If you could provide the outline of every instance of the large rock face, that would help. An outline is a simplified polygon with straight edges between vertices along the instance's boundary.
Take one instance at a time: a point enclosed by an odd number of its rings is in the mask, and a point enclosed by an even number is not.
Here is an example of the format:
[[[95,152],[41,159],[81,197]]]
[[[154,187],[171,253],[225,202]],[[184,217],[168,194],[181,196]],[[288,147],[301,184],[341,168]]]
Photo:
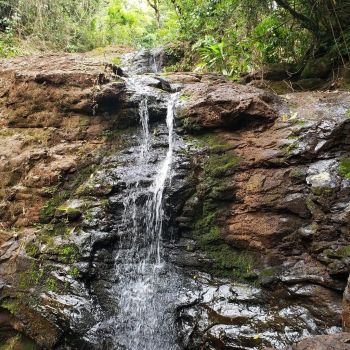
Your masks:
[[[114,315],[118,313],[118,276],[114,275],[120,241],[125,235],[123,215],[130,185],[138,183],[135,200],[141,207],[147,196],[147,187],[167,149],[166,108],[171,91],[178,91],[177,132],[172,180],[167,185],[165,196],[164,243],[169,265],[167,290],[159,296],[177,300],[171,305],[176,316],[179,347],[185,349],[259,349],[265,346],[281,348],[311,335],[339,333],[342,322],[342,298],[349,272],[350,121],[348,117],[349,93],[301,93],[277,97],[258,89],[233,84],[217,76],[188,73],[133,75],[156,70],[158,51],[153,56],[146,52],[126,55],[125,61],[131,76],[109,62],[121,53],[110,51],[104,57],[88,55],[55,55],[2,61],[0,72],[0,159],[0,224],[0,328],[6,330],[3,337],[9,344],[21,333],[22,345],[34,341],[40,348],[75,349],[85,348],[102,349],[113,348]],[[150,123],[150,155],[143,170],[139,169],[140,107],[146,96]],[[316,339],[296,349],[313,349],[314,344],[333,342],[336,350],[348,346],[345,334]],[[349,297],[347,289],[343,302],[343,329],[349,331]]]
[[[199,149],[196,168],[191,178],[197,183],[195,192],[185,205],[178,222],[193,233],[196,238],[195,249],[205,250],[211,261],[204,270],[216,273],[233,275],[241,279],[258,281],[270,294],[287,302],[293,300],[288,307],[303,305],[306,319],[312,319],[318,331],[328,333],[341,328],[341,303],[342,295],[350,269],[349,242],[349,219],[348,215],[350,183],[349,172],[350,121],[348,115],[349,93],[306,93],[286,95],[280,98],[273,98],[261,91],[243,87],[240,94],[234,86],[220,82],[207,84],[199,83],[194,80],[187,86],[181,116],[183,127],[195,136]],[[250,335],[245,340],[237,330],[238,324],[236,320],[224,317],[229,308],[219,308],[219,318],[212,317],[211,307],[216,304],[210,300],[189,309],[181,316],[188,335],[187,348],[194,349],[201,345],[210,349],[222,344],[240,348],[254,348],[260,344],[269,344],[267,339],[272,332],[282,333],[277,330],[275,322],[253,326],[245,333]],[[300,326],[303,330],[286,323],[281,329],[314,334],[306,325]],[[348,321],[348,293],[345,292],[343,320],[345,329]],[[246,313],[237,309],[235,314],[246,319]],[[191,328],[188,323],[189,318],[196,327]],[[260,334],[253,343],[248,340],[254,339],[254,334]],[[240,106],[249,106],[247,110],[240,110]],[[248,117],[254,123],[244,123]],[[253,299],[248,298],[250,305],[254,305]],[[265,108],[265,101],[270,101],[270,105]],[[204,91],[209,92],[208,96],[200,94]],[[236,293],[227,299],[234,300]],[[283,347],[283,341],[275,344]],[[248,318],[243,324],[249,323]]]

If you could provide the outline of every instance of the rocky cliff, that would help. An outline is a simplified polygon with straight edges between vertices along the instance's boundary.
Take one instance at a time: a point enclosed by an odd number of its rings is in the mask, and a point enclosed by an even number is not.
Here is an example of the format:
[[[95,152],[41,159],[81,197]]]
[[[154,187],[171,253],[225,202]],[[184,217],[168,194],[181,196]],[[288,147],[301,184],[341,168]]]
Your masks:
[[[317,344],[329,341],[338,349],[349,348],[349,334],[329,335],[349,330],[349,292],[346,288],[350,261],[349,221],[350,215],[350,94],[346,92],[307,92],[276,96],[258,89],[228,82],[220,76],[185,73],[150,74],[159,58],[146,52],[135,55],[112,50],[103,55],[46,55],[0,61],[0,156],[2,160],[0,184],[0,261],[1,291],[0,336],[4,344],[26,344],[46,349],[115,348],[112,319],[118,312],[115,266],[118,262],[118,247],[128,231],[122,219],[130,183],[139,183],[135,201],[143,205],[150,179],[166,150],[165,114],[170,93],[178,91],[176,130],[177,135],[172,179],[168,182],[165,197],[165,227],[163,238],[168,263],[166,295],[176,317],[175,331],[180,349],[259,349],[267,345],[280,349],[301,339],[320,334],[324,337],[301,343],[297,349],[318,349]],[[150,157],[145,168],[139,171],[140,108],[146,96],[151,127]]]

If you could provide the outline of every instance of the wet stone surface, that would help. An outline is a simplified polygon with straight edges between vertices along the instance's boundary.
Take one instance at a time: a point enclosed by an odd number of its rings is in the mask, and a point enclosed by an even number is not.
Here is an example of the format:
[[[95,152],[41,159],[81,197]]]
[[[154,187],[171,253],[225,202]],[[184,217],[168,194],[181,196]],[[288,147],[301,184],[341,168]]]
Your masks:
[[[332,336],[341,330],[342,297],[349,271],[349,172],[348,168],[350,124],[346,114],[350,99],[349,94],[293,94],[277,98],[256,89],[231,84],[216,76],[202,76],[192,73],[179,73],[163,77],[157,73],[162,55],[161,51],[153,53],[145,52],[125,56],[123,76],[110,77],[90,95],[79,91],[78,98],[86,101],[69,109],[98,119],[83,132],[80,128],[74,136],[64,129],[74,141],[74,146],[66,140],[40,150],[38,144],[26,161],[27,166],[38,160],[41,169],[32,168],[16,186],[16,192],[6,193],[6,209],[27,220],[22,233],[14,235],[1,231],[0,265],[1,315],[6,315],[6,327],[28,335],[44,348],[68,349],[173,350],[260,349],[266,346],[280,349],[306,337],[322,334]],[[78,170],[79,155],[86,151],[92,166],[81,179],[65,189],[65,196],[58,199],[46,192],[52,206],[44,206],[45,220],[35,227],[29,225],[26,215],[16,210],[17,196],[26,199],[28,188],[38,189],[63,176],[68,185]],[[173,92],[185,87],[177,98],[178,113],[170,148],[168,115]],[[108,128],[103,131],[114,147],[93,152],[100,141],[98,125],[107,121]],[[96,80],[98,63],[92,60],[89,64],[95,75],[81,77],[84,89]],[[347,290],[343,304],[343,325],[349,330],[349,299]],[[65,71],[58,76],[44,75],[47,83],[65,79],[72,85],[71,76]],[[48,169],[42,165],[48,159],[54,159]],[[239,255],[242,251],[252,253],[253,258]],[[54,64],[61,65],[63,61],[55,57]],[[223,250],[221,255],[216,254],[218,246]],[[163,230],[159,235],[160,219]],[[15,123],[24,123],[20,117]],[[348,344],[339,338],[339,344]]]

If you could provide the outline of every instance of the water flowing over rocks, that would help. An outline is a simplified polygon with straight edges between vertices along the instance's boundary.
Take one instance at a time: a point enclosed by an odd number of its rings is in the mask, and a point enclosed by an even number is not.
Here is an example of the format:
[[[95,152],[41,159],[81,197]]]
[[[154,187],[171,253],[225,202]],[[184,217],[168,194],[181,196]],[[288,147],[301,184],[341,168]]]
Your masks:
[[[345,290],[349,274],[350,254],[349,230],[350,146],[349,93],[333,92],[295,93],[278,97],[262,90],[229,82],[220,76],[189,73],[158,73],[167,56],[161,50],[127,53],[110,50],[106,55],[58,55],[2,60],[0,71],[0,160],[0,221],[0,338],[4,343],[20,334],[19,342],[45,349],[119,349],[134,350],[261,349],[265,347],[280,349],[349,349],[349,333],[349,286]],[[122,56],[121,68],[110,63],[115,55]]]

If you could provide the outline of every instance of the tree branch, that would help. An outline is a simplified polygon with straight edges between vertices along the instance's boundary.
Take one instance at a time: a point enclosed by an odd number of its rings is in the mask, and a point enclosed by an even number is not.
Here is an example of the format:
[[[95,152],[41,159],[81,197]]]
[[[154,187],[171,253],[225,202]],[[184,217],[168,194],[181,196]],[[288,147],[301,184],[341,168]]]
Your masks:
[[[301,23],[302,27],[303,27],[311,32],[316,35],[317,35],[319,31],[319,27],[317,23],[314,23],[311,19],[300,13],[295,10],[287,1],[283,0],[275,0],[277,4],[286,10],[296,19]]]
[[[176,0],[171,0],[172,3],[175,9],[175,10],[179,17],[183,16],[182,15],[182,11],[181,8],[177,2]]]

